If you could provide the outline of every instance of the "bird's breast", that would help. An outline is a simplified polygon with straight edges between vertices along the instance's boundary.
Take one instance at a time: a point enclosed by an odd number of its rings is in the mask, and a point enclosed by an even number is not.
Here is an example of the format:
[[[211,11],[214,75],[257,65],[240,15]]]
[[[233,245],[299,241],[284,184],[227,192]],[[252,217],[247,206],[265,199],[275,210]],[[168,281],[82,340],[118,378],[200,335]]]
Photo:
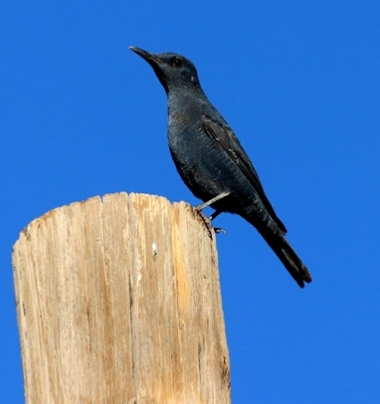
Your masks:
[[[168,133],[168,139],[171,155],[178,171],[182,179],[195,196],[203,200],[208,200],[224,191],[224,184],[223,171],[228,170],[228,162],[222,169],[223,157],[218,154],[218,145],[204,132],[201,120],[180,112],[178,112],[169,118]]]
[[[183,128],[187,127],[189,123],[191,118],[188,114],[181,110],[177,110],[177,111],[170,113],[169,114],[168,121],[168,125],[169,129],[173,128],[174,131],[179,131]]]

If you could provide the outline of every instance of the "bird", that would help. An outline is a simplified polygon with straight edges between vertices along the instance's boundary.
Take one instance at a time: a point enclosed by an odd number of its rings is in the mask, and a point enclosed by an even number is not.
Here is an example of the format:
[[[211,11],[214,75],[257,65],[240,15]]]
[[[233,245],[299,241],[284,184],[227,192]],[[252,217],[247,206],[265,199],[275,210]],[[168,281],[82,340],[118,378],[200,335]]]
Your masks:
[[[257,172],[237,137],[226,121],[208,99],[201,86],[195,65],[188,58],[176,53],[152,53],[130,45],[131,50],[144,59],[153,69],[158,79],[166,92],[168,104],[168,125],[167,134],[170,152],[178,173],[186,185],[195,196],[204,202],[199,208],[203,208],[209,205],[216,211],[210,216],[211,220],[223,212],[237,214],[254,226],[297,283],[302,288],[313,279],[308,270],[286,239],[287,229],[275,212],[265,192]]]

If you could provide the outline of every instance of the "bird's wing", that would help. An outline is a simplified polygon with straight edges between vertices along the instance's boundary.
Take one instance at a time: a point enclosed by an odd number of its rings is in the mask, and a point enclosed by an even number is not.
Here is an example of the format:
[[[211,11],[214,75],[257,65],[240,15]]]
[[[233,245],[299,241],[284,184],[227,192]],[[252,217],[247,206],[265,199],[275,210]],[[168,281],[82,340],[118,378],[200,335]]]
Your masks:
[[[241,145],[238,139],[230,127],[224,123],[211,118],[210,116],[204,114],[202,117],[202,122],[206,133],[218,142],[240,169],[255,189],[262,201],[268,212],[281,230],[286,234],[287,231],[284,225],[277,216],[271,204],[266,196],[258,175],[251,161]]]

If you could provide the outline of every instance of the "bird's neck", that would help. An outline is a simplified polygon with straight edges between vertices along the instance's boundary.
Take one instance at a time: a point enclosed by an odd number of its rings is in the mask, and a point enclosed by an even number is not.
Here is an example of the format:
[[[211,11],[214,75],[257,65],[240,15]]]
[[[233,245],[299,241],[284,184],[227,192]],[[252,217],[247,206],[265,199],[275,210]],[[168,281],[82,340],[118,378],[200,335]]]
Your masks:
[[[185,88],[177,88],[171,89],[168,93],[168,109],[169,113],[179,110],[184,108],[184,106],[187,108],[196,107],[204,102],[208,102],[207,98],[202,89],[200,87],[196,88],[191,88],[193,89]]]

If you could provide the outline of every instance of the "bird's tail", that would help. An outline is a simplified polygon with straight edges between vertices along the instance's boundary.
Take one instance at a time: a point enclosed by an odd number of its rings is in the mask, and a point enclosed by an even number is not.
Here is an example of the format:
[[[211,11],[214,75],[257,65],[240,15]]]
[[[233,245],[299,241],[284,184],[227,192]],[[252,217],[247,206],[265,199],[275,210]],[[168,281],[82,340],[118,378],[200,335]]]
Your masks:
[[[262,234],[264,238],[268,244],[286,268],[290,274],[301,288],[305,287],[304,282],[310,283],[312,280],[311,276],[308,270],[296,253],[292,248],[284,236],[278,236],[274,238],[272,233],[268,238],[268,235]]]

